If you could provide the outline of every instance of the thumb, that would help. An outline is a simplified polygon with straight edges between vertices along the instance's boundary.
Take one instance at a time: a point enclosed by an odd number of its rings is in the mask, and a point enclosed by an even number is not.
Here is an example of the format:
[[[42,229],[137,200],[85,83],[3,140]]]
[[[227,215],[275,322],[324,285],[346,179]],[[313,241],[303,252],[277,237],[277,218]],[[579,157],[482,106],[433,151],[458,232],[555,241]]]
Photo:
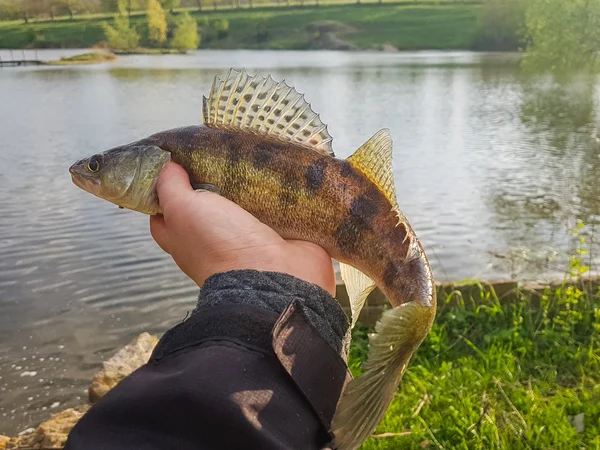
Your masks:
[[[168,217],[170,213],[178,209],[178,205],[182,202],[188,203],[190,197],[194,192],[191,186],[188,174],[182,167],[172,162],[168,162],[160,173],[156,188],[161,208],[164,216]]]

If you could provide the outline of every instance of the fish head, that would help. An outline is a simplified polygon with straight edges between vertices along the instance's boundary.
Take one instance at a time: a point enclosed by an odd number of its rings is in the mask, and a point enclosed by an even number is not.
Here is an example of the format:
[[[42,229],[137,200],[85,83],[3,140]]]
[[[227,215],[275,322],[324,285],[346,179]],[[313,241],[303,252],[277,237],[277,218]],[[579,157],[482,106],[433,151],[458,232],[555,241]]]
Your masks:
[[[75,185],[92,194],[122,207],[147,214],[153,215],[161,212],[156,191],[156,185],[159,175],[163,168],[170,159],[171,154],[157,146],[138,143],[115,148],[78,161],[71,166],[69,170]]]

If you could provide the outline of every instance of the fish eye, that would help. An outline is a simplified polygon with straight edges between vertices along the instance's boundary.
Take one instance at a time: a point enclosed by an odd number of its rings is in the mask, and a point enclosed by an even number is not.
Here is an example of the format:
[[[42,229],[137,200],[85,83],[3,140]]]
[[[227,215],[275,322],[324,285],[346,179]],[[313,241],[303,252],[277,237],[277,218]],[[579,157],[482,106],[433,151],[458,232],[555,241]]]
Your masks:
[[[95,173],[100,169],[100,164],[96,159],[92,159],[88,162],[87,167],[87,168],[90,172]]]

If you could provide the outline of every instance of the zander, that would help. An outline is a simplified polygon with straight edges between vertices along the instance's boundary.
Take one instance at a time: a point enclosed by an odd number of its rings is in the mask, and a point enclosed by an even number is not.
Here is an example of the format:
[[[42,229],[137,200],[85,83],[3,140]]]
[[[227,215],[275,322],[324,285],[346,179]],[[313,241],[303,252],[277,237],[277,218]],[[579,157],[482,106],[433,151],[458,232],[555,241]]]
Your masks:
[[[204,98],[204,124],[165,131],[77,162],[70,169],[74,183],[82,189],[122,207],[153,215],[161,212],[155,189],[159,173],[169,160],[181,165],[188,173],[193,185],[212,189],[239,205],[287,239],[310,241],[322,247],[339,262],[341,275],[347,286],[354,325],[369,293],[378,286],[393,306],[382,315],[371,341],[364,374],[348,383],[337,406],[331,429],[338,449],[356,449],[369,437],[383,417],[410,359],[430,330],[436,311],[435,287],[431,270],[422,246],[398,206],[392,174],[392,140],[388,130],[381,130],[346,160],[334,158],[331,138],[326,127],[301,94],[284,82],[231,70],[225,80],[216,78],[208,99]]]

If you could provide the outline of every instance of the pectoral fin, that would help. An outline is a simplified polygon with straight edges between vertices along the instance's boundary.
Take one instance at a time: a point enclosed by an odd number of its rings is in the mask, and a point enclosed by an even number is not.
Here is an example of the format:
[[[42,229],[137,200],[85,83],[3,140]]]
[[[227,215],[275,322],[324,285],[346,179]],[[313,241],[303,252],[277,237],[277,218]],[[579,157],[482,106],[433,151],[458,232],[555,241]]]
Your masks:
[[[343,263],[340,263],[340,274],[342,279],[345,283],[351,309],[351,327],[354,327],[358,319],[360,313],[368,296],[376,287],[375,283],[366,275],[353,267]]]
[[[376,326],[376,333],[371,339],[368,360],[364,367],[366,372],[349,383],[343,392],[332,422],[332,429],[335,439],[335,449],[340,450],[356,450],[371,435],[383,417],[389,405],[412,356],[429,331],[435,314],[435,308],[414,302],[410,302],[386,311]]]
[[[213,192],[217,194],[220,194],[220,190],[217,186],[210,184],[199,183],[195,183],[191,183],[193,189],[197,191],[206,191]]]

